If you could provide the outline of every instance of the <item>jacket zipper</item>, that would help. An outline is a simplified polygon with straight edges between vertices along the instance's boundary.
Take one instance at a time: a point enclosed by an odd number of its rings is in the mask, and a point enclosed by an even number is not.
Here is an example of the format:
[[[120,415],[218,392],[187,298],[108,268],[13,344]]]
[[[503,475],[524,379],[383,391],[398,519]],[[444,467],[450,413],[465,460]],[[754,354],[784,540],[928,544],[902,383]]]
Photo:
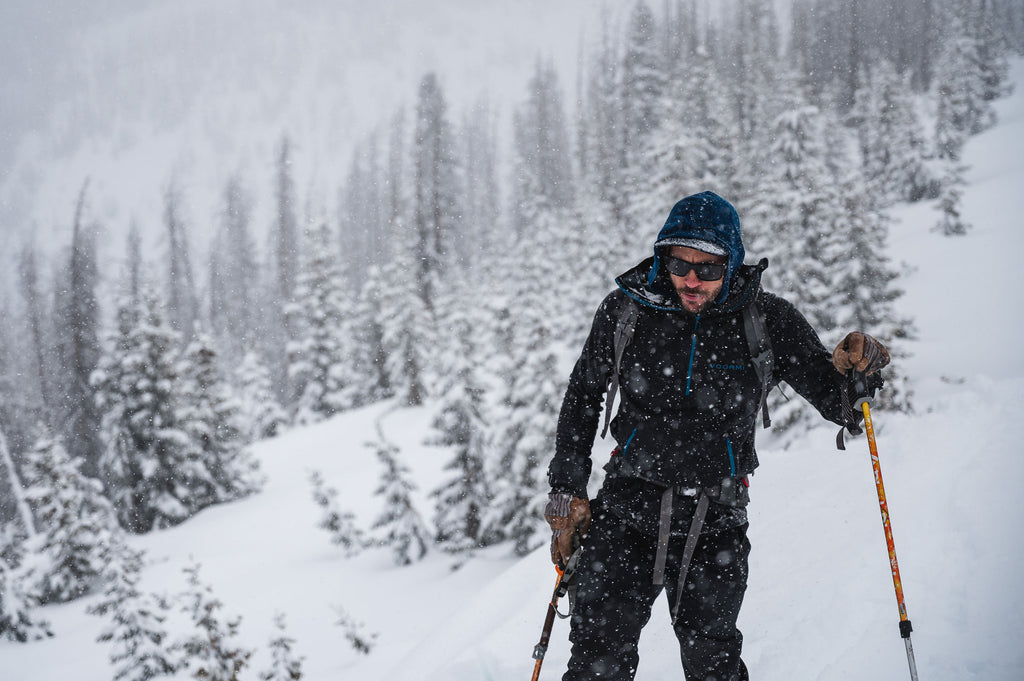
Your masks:
[[[693,330],[691,338],[691,349],[687,374],[686,389],[685,393],[688,397],[691,391],[692,370],[694,362],[697,339],[697,327],[701,318],[699,315],[695,317]]]
[[[624,455],[626,452],[637,433],[639,427],[635,427],[626,443],[622,447],[619,453]]]

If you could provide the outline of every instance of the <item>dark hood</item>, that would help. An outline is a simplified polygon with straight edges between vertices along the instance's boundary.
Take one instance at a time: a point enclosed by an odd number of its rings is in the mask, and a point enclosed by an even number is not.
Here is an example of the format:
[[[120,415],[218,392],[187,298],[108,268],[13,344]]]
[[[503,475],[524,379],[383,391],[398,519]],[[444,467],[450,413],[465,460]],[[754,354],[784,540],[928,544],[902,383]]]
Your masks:
[[[648,276],[648,283],[652,290],[656,287],[660,273],[659,258],[662,248],[694,240],[710,242],[725,250],[728,260],[727,271],[722,291],[714,303],[721,304],[729,298],[732,279],[743,263],[745,255],[738,214],[730,203],[713,192],[707,191],[681,199],[672,209],[654,244],[654,260]]]

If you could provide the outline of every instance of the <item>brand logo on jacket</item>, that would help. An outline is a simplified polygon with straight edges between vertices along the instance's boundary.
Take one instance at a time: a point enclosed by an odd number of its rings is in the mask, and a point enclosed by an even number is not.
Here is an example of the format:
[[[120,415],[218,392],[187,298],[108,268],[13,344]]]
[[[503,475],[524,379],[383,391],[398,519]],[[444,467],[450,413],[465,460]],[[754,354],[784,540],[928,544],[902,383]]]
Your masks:
[[[742,364],[730,364],[714,363],[710,363],[710,367],[713,369],[733,371],[737,371],[747,369],[746,365]]]

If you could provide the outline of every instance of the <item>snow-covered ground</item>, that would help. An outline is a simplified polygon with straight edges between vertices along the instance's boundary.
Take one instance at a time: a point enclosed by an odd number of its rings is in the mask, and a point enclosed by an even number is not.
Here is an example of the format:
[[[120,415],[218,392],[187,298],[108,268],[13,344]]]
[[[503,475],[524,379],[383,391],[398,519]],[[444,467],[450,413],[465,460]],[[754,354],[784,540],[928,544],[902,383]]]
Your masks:
[[[967,143],[966,162],[971,165],[963,208],[974,229],[966,237],[948,238],[929,231],[938,218],[933,204],[898,209],[890,254],[911,267],[900,306],[915,319],[919,335],[907,364],[916,394],[916,414],[873,413],[920,678],[929,681],[1018,681],[1024,672],[1024,590],[1019,577],[1024,560],[1024,504],[1017,486],[1024,477],[1020,415],[1024,410],[1024,286],[1017,264],[1024,249],[1024,60],[1014,61],[1015,94],[997,104],[1001,124]],[[519,561],[504,546],[482,552],[456,571],[451,557],[434,553],[413,567],[395,567],[388,552],[373,550],[348,560],[315,525],[321,513],[312,501],[308,473],[315,468],[340,492],[339,502],[368,526],[381,506],[374,494],[381,466],[366,443],[376,439],[377,422],[415,473],[422,511],[432,508],[425,494],[439,482],[446,452],[423,445],[431,409],[398,410],[381,403],[256,445],[268,482],[262,494],[205,511],[182,526],[131,539],[149,555],[142,588],[174,595],[186,588],[182,568],[196,561],[228,614],[242,615],[241,643],[257,650],[244,679],[268,667],[274,614],[284,613],[307,679],[471,681],[526,679],[555,574],[543,548]],[[823,425],[786,450],[763,448],[751,492],[751,578],[741,623],[746,638],[745,657],[754,679],[867,680],[907,679],[908,671],[866,442],[850,440],[845,454],[834,450],[835,428]],[[103,621],[84,612],[91,598],[42,610],[56,637],[30,644],[0,643],[0,678],[5,681],[110,680],[107,645],[95,642]],[[661,602],[642,640],[639,679],[680,678],[678,652]],[[352,651],[337,624],[340,608],[378,638],[369,656]],[[568,653],[567,624],[558,620],[541,678],[560,678]]]

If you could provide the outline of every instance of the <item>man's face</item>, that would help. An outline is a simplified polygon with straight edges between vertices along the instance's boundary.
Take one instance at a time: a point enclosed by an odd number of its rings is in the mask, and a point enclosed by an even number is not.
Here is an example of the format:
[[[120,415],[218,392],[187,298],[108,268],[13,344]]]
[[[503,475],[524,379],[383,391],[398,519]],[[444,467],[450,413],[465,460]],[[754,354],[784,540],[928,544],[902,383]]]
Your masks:
[[[697,314],[708,308],[721,292],[724,280],[724,275],[713,281],[706,281],[699,279],[695,271],[691,269],[685,276],[679,276],[670,272],[670,276],[684,309],[692,313]],[[667,256],[693,264],[712,263],[725,266],[728,259],[724,256],[718,256],[687,247],[679,246],[671,246],[668,252]]]

